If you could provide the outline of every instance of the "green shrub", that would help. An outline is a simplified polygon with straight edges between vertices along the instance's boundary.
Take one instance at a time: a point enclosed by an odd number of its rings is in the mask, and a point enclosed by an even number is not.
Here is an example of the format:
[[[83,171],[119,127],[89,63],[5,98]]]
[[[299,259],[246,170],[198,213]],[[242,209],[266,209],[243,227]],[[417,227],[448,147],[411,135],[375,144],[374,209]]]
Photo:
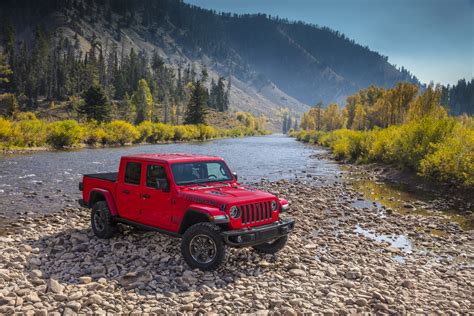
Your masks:
[[[105,139],[107,144],[119,144],[123,146],[128,143],[131,143],[139,139],[140,135],[136,128],[131,124],[125,121],[120,120],[116,120],[106,124],[104,128],[106,134]]]
[[[10,121],[0,117],[0,143],[5,144],[6,144],[10,141],[12,134],[12,129],[11,125],[12,125]]]
[[[428,154],[421,160],[419,173],[424,176],[432,178],[438,181],[453,183],[459,185],[474,186],[474,130],[461,126],[457,126],[452,135],[446,138],[440,143],[433,145],[434,151]]]
[[[392,126],[385,129],[379,129],[368,132],[368,136],[366,140],[368,148],[367,157],[367,161],[381,161],[387,163],[392,163],[396,161],[397,154],[396,153],[396,144],[398,140],[401,136],[401,129],[396,126]]]
[[[95,122],[89,122],[84,125],[84,143],[85,143],[92,146],[98,144],[96,143],[105,144],[106,140],[106,134],[104,130],[101,125]]]
[[[237,137],[268,134],[267,130],[253,128],[242,125],[232,129],[220,129],[207,125],[172,125],[161,123],[153,123],[145,120],[136,127],[124,121],[115,121],[105,124],[100,124],[94,121],[89,121],[80,125],[75,121],[71,120],[54,122],[49,124],[37,119],[33,112],[15,112],[14,121],[0,118],[0,146],[32,147],[47,144],[55,148],[70,147],[82,142],[89,145],[104,144],[117,144],[124,145],[131,142],[138,143],[143,142],[152,143],[172,141],[189,141],[196,140],[203,141],[220,137]]]
[[[56,148],[71,147],[81,142],[83,135],[83,128],[79,125],[77,121],[71,120],[67,120],[63,121],[59,121],[51,123],[47,126],[47,143],[53,147]]]
[[[33,147],[44,146],[48,137],[46,129],[46,125],[43,121],[37,120],[35,116],[30,116],[29,119],[13,122],[12,126],[13,130],[13,145],[20,147]]]
[[[458,121],[453,118],[430,116],[417,121],[413,121],[399,126],[393,126],[383,129],[378,128],[368,131],[358,131],[342,129],[329,132],[301,131],[295,134],[296,138],[304,142],[314,142],[330,148],[337,159],[348,159],[362,162],[379,161],[387,163],[394,163],[402,167],[413,169],[421,175],[443,182],[449,182],[460,185],[470,186],[474,185],[474,131],[470,126],[470,120],[468,116]]]
[[[184,139],[186,132],[186,128],[182,125],[178,125],[173,127],[174,131],[174,136],[173,140],[178,141],[180,141]]]
[[[452,133],[453,129],[457,123],[455,119],[449,118],[437,119],[430,116],[419,121],[414,121],[400,126],[400,136],[394,144],[393,154],[394,156],[394,161],[403,166],[416,170],[419,168],[420,161],[427,155],[434,151],[434,145],[441,142]]]
[[[210,126],[202,124],[201,124],[197,126],[199,133],[199,140],[203,141],[206,140],[210,139],[215,138],[217,134],[216,129]]]
[[[18,121],[25,120],[37,120],[37,119],[36,115],[32,112],[18,112],[14,114],[14,119]]]
[[[174,139],[175,135],[175,129],[170,125],[162,123],[157,123],[153,125],[153,136],[156,142],[157,141],[163,142],[166,141],[170,141]]]
[[[154,126],[152,122],[148,121],[144,121],[139,124],[136,128],[139,134],[137,141],[138,142],[156,143],[156,139],[154,137],[153,132]]]

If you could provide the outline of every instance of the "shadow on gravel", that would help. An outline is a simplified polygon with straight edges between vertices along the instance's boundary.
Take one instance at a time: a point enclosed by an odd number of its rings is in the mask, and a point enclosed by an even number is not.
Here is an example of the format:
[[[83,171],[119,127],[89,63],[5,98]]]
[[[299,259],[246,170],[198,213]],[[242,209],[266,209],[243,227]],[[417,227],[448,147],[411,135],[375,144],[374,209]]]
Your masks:
[[[180,292],[192,290],[199,287],[206,286],[219,288],[234,282],[241,277],[256,276],[263,273],[262,268],[270,262],[278,260],[276,256],[263,256],[249,249],[228,249],[227,260],[219,270],[212,272],[204,272],[197,270],[190,270],[182,258],[180,251],[180,239],[158,233],[139,230],[127,227],[121,226],[119,235],[109,240],[96,239],[90,228],[84,229],[67,229],[58,233],[44,236],[37,240],[29,240],[24,242],[37,251],[27,258],[29,273],[25,273],[33,284],[44,284],[41,279],[53,278],[61,284],[85,284],[96,289],[107,286],[113,283],[125,289],[136,289],[140,292]]]

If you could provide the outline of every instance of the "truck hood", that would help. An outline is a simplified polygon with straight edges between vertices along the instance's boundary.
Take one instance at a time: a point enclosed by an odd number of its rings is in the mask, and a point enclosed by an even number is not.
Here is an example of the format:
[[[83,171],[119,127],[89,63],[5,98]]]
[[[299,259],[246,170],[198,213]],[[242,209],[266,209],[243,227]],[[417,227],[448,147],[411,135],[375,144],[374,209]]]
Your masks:
[[[205,187],[194,186],[181,189],[178,194],[183,198],[195,202],[199,203],[219,206],[223,204],[236,204],[256,201],[261,200],[277,199],[275,196],[269,193],[258,190],[251,187],[233,184],[229,186],[227,186],[220,184],[215,185],[209,185]]]

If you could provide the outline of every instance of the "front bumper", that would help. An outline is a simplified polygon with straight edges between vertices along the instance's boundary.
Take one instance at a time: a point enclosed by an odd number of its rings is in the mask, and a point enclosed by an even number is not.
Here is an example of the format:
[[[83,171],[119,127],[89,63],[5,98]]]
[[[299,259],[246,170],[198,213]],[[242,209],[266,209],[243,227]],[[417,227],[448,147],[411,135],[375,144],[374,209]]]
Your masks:
[[[286,235],[292,231],[294,227],[295,223],[293,219],[285,219],[271,224],[239,230],[230,231],[226,231],[221,233],[223,237],[226,244],[233,247],[243,247],[257,245]]]

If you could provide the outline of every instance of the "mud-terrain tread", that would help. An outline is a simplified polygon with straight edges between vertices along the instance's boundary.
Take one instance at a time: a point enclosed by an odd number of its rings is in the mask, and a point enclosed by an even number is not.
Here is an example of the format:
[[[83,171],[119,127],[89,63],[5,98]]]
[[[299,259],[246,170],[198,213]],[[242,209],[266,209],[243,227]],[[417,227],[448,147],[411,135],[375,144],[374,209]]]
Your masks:
[[[94,205],[91,211],[91,226],[94,233],[98,238],[104,239],[108,239],[113,237],[118,231],[117,224],[114,222],[107,203],[106,201],[97,201]],[[98,230],[95,226],[94,221],[94,212],[101,212],[105,219],[104,228],[102,231]]]
[[[226,246],[220,234],[221,230],[218,226],[212,223],[208,222],[202,222],[193,225],[189,227],[183,235],[181,243],[181,249],[182,255],[186,263],[192,268],[197,268],[203,271],[211,271],[217,269],[223,262],[225,258],[226,254]],[[214,241],[216,245],[216,249],[217,253],[216,258],[208,264],[202,264],[194,260],[189,252],[189,244],[193,237],[198,234],[206,234],[211,237]]]

